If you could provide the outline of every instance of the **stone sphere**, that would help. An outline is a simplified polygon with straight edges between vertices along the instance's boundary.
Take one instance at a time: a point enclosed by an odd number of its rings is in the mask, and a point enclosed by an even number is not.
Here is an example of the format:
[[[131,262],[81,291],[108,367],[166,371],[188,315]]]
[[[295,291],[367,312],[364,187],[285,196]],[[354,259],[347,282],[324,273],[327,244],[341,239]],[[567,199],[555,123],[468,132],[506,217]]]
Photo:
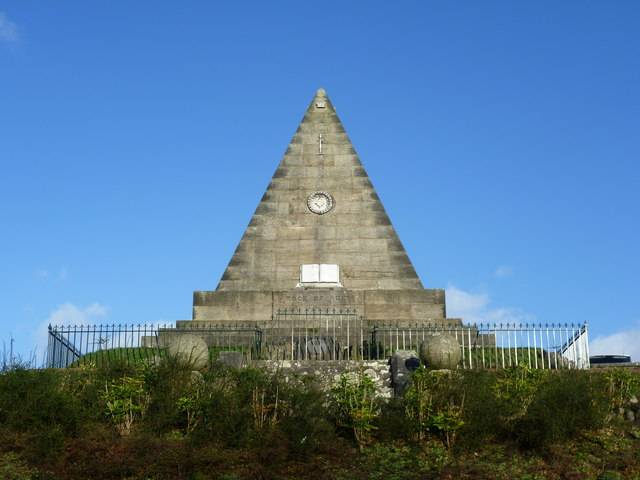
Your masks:
[[[443,332],[435,332],[427,337],[426,337],[420,348],[420,358],[425,365],[429,368],[444,369],[455,369],[458,365],[461,359],[461,353],[459,344],[457,340],[453,335]]]
[[[209,363],[209,351],[206,343],[202,338],[192,334],[174,334],[169,340],[167,349],[170,356],[188,364],[195,370],[199,370],[207,368]]]

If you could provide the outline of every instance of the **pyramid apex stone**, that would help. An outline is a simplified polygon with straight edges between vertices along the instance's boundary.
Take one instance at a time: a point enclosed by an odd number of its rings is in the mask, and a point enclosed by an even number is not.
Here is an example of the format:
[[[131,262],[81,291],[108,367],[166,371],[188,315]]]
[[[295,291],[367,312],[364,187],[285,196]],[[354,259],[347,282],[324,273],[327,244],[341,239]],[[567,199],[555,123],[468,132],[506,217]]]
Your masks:
[[[326,97],[326,90],[325,92],[324,88],[319,88],[316,93],[316,96],[319,97]]]

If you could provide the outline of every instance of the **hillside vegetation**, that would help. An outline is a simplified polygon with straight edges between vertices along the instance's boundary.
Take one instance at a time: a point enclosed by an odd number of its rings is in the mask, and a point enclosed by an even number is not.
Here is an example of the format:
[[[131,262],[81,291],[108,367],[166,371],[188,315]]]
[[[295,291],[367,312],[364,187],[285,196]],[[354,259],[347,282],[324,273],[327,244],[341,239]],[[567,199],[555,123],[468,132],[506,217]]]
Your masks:
[[[34,370],[14,368],[0,374],[0,479],[194,479],[422,479],[427,478],[555,479],[601,479],[640,478],[640,430],[634,419],[640,385],[640,374],[628,370],[588,371],[540,371],[521,367],[503,371],[461,371],[455,372],[418,370],[404,398],[386,402],[376,398],[372,382],[364,374],[343,376],[328,393],[318,389],[311,377],[290,378],[253,369],[231,370],[218,365],[203,373],[193,372],[189,366],[165,357],[159,365],[129,365],[113,363],[62,370]]]

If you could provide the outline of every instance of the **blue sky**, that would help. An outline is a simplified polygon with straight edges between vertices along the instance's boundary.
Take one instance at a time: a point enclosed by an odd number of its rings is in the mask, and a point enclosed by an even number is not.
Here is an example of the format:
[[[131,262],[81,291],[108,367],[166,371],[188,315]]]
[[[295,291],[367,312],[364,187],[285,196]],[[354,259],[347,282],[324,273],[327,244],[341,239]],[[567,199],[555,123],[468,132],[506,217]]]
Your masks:
[[[640,355],[640,254],[640,135],[640,3],[635,1],[437,2],[123,2],[43,2],[17,0],[0,2],[0,341],[15,337],[17,350],[25,355],[43,341],[44,325],[53,322],[156,322],[191,318],[192,290],[213,290],[316,88],[326,88],[426,287],[447,289],[449,312],[473,321],[591,322],[592,350]]]

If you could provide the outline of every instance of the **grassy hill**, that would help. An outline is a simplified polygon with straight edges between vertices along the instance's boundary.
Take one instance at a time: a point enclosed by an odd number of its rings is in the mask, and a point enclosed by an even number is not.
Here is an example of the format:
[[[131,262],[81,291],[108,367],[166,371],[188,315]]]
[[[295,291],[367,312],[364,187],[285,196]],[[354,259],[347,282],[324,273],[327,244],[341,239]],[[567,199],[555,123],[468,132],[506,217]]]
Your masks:
[[[521,367],[495,372],[482,371],[436,372],[419,370],[404,398],[385,402],[376,398],[370,380],[363,375],[340,378],[329,392],[318,389],[312,378],[285,378],[249,368],[235,371],[217,365],[205,372],[196,372],[172,359],[164,358],[159,364],[95,361],[64,370],[11,369],[0,373],[0,479],[299,479],[420,479],[429,478],[554,479],[599,479],[640,478],[640,429],[636,421],[640,374],[627,370],[589,371],[540,371]]]

